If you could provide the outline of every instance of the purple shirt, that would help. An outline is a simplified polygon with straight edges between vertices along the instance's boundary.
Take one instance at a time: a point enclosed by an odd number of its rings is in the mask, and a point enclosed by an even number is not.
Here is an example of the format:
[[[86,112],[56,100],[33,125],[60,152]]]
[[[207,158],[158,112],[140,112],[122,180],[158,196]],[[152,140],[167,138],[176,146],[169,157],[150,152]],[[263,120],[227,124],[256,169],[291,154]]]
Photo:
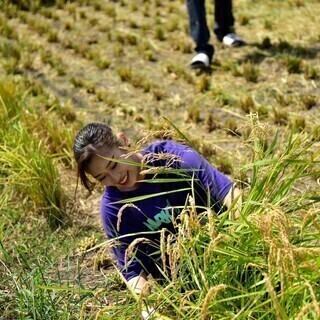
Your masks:
[[[179,175],[168,172],[156,176],[156,178],[183,178],[180,182],[152,183],[147,183],[152,181],[152,175],[146,175],[145,182],[141,183],[138,189],[127,192],[121,192],[115,187],[107,187],[101,201],[101,213],[104,229],[109,239],[124,236],[113,249],[121,271],[127,280],[139,275],[143,269],[157,278],[158,274],[156,265],[160,257],[159,250],[160,231],[164,227],[175,234],[176,230],[172,222],[172,217],[177,217],[188,200],[188,195],[193,195],[197,206],[211,206],[218,214],[222,209],[222,201],[228,193],[232,185],[231,181],[205,160],[200,154],[190,147],[169,140],[150,144],[142,153],[148,160],[147,165],[155,167],[168,167],[181,171]],[[135,206],[128,206],[121,212],[121,221],[119,225],[119,231],[117,231],[118,215],[119,211],[124,204],[114,202],[146,195],[151,195],[145,200],[128,201]],[[149,239],[149,243],[139,242],[135,249],[133,258],[126,259],[125,252],[131,242],[136,239],[142,237]],[[192,194],[192,186],[194,191]]]

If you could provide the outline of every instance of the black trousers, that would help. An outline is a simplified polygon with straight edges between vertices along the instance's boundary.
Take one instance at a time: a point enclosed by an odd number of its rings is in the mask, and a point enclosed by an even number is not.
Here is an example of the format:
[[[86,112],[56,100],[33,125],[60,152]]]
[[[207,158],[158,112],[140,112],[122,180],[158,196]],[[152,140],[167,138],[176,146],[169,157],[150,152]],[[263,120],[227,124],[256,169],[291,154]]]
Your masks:
[[[189,17],[190,30],[190,34],[196,45],[195,51],[199,52],[203,52],[209,55],[210,58],[212,58],[214,51],[213,46],[208,43],[210,38],[210,34],[206,18],[205,0],[187,0],[187,6]],[[214,13],[215,21],[214,28],[214,32],[218,40],[221,41],[226,34],[233,32],[234,20],[232,9],[232,0],[214,0],[215,11]]]

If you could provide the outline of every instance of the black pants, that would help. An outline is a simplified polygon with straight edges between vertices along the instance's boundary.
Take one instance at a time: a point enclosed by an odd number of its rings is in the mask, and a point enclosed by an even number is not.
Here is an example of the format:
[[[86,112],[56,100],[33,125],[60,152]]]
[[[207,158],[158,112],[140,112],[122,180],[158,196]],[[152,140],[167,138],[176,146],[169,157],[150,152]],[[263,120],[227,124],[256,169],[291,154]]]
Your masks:
[[[205,0],[187,0],[187,7],[189,16],[190,32],[192,38],[196,44],[195,50],[199,53],[199,52],[203,52],[209,55],[210,59],[212,58],[214,51],[213,46],[208,43],[210,38],[210,34],[209,29],[207,25],[205,4]],[[234,18],[232,12],[232,0],[214,0],[215,10],[215,17],[214,32],[218,40],[221,41],[226,34],[233,32]]]

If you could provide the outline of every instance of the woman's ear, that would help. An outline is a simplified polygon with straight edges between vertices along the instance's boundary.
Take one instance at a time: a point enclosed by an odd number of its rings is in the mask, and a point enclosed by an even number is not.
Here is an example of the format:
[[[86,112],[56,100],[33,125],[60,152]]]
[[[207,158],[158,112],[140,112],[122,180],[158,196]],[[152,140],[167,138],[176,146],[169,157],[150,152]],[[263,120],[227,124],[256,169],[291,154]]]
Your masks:
[[[130,146],[130,144],[129,140],[124,133],[120,133],[118,134],[118,138],[123,144],[123,146]]]

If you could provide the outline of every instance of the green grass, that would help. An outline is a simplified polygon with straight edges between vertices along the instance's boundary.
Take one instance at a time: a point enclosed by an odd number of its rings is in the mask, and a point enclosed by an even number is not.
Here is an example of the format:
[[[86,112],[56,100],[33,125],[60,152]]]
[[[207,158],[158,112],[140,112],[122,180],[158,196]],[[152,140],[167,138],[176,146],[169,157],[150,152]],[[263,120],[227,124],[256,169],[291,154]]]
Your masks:
[[[63,141],[74,137],[74,132],[67,125],[70,120],[71,111],[67,112],[67,108],[59,112],[57,105],[41,119],[41,107],[38,101],[33,98],[21,82],[18,87],[8,77],[6,81],[0,81],[0,122],[2,130],[0,152],[0,259],[1,317],[8,319],[49,319],[60,318],[77,319],[69,314],[78,313],[81,308],[84,297],[92,296],[93,292],[82,288],[80,278],[77,284],[70,275],[80,270],[74,270],[74,265],[70,263],[73,244],[75,231],[70,220],[70,210],[66,205],[71,202],[69,196],[62,187],[58,160],[68,165],[72,164],[70,150],[73,140]],[[62,254],[66,255],[66,269],[62,270],[59,266],[59,260]],[[55,137],[59,137],[59,141],[54,142]],[[30,102],[30,107],[26,105],[26,101]],[[71,162],[65,161],[68,157]]]
[[[164,315],[168,319],[231,319],[235,318],[272,319],[316,319],[319,315],[318,289],[319,269],[319,205],[320,199],[317,193],[311,191],[297,194],[296,189],[303,180],[319,174],[308,170],[313,165],[319,165],[320,149],[314,149],[317,142],[311,140],[313,133],[308,135],[304,133],[280,138],[277,132],[273,135],[265,124],[253,117],[251,124],[251,134],[246,141],[246,145],[251,152],[251,160],[240,169],[250,175],[250,185],[245,188],[244,199],[240,212],[240,218],[236,220],[228,220],[234,208],[218,216],[208,207],[201,215],[190,196],[180,216],[181,224],[177,234],[166,234],[161,231],[161,244],[159,248],[165,267],[162,272],[165,279],[164,284],[150,283],[151,291],[144,291],[138,296],[129,297],[127,292],[119,293],[122,301],[101,309],[95,314],[105,318],[112,316],[116,319],[126,316],[130,319],[135,317],[137,307],[140,311],[147,306],[153,307],[160,316]],[[137,199],[128,199],[122,203],[134,203]],[[182,138],[189,144],[189,140],[184,134]],[[204,226],[201,222],[204,218],[207,222]],[[181,131],[175,127],[179,136]],[[270,141],[267,147],[265,141]]]
[[[8,319],[56,319],[60,318],[77,319],[71,314],[78,313],[84,298],[93,296],[92,290],[86,290],[79,285],[81,277],[77,285],[74,281],[74,276],[78,276],[81,270],[74,270],[73,263],[74,258],[70,258],[72,252],[71,243],[65,232],[54,233],[46,226],[44,221],[39,220],[32,224],[35,228],[33,233],[27,230],[27,218],[23,218],[24,214],[16,210],[6,210],[2,213],[6,219],[5,230],[0,239],[0,256],[1,272],[0,287],[2,291],[0,302],[1,317]],[[68,255],[62,265],[59,261],[60,255]],[[8,242],[8,238],[15,242],[14,248]],[[80,263],[80,257],[76,257],[77,262]]]
[[[3,195],[9,194],[12,200],[8,200],[8,205],[15,198],[22,202],[30,200],[36,211],[43,212],[47,219],[49,224],[53,227],[59,225],[63,222],[65,214],[64,209],[65,201],[61,187],[59,174],[55,163],[51,156],[46,152],[44,144],[24,128],[21,121],[24,113],[25,112],[23,102],[19,100],[10,93],[10,86],[8,90],[1,84],[0,92],[1,110],[1,114],[0,123],[7,123],[7,131],[3,132],[2,139],[2,144],[0,148],[0,156],[1,178],[0,183]]]
[[[265,139],[260,135],[265,133],[266,126],[258,121],[254,121],[251,135],[246,142],[248,147],[252,152],[252,160],[241,169],[246,172],[251,172],[251,183],[246,189],[239,220],[228,220],[229,211],[218,216],[208,208],[200,216],[190,198],[181,214],[181,224],[178,234],[162,235],[160,251],[167,256],[167,267],[162,271],[166,280],[164,285],[151,283],[151,292],[141,293],[137,307],[141,308],[144,303],[155,308],[158,313],[172,319],[248,319],[296,319],[301,318],[316,319],[319,315],[319,307],[317,282],[319,278],[319,223],[318,210],[320,199],[316,193],[308,192],[299,195],[294,191],[300,181],[316,173],[308,173],[308,168],[315,163],[319,163],[319,149],[314,153],[313,162],[310,158],[314,145],[309,136],[304,134],[289,137],[287,144],[280,141],[278,134],[272,137],[264,137],[271,141],[269,147],[265,148]],[[116,311],[120,306],[116,303],[113,308],[109,308],[103,314],[107,318],[113,313],[118,320],[126,311],[117,317]],[[130,313],[133,305],[125,305],[121,307]],[[202,225],[200,219],[205,219],[208,224]]]
[[[139,319],[138,309],[145,303],[155,306],[158,312],[172,319],[319,319],[319,243],[315,243],[319,237],[319,112],[319,22],[320,6],[317,0],[295,1],[260,1],[246,0],[234,3],[235,29],[250,45],[233,50],[218,44],[212,32],[210,41],[216,48],[210,73],[198,74],[187,69],[195,47],[190,37],[185,1],[129,1],[47,0],[35,1],[18,0],[0,2],[0,112],[0,212],[0,319]],[[171,246],[169,239],[165,239],[167,253],[172,256],[173,277],[161,286],[154,283],[150,295],[135,297],[128,291],[114,268],[104,269],[109,260],[85,242],[94,235],[100,245],[104,235],[94,217],[98,211],[97,195],[90,198],[79,188],[75,197],[76,182],[71,145],[74,135],[81,125],[78,120],[107,122],[130,135],[133,142],[143,138],[146,130],[154,129],[156,140],[169,125],[161,121],[163,116],[169,118],[198,150],[223,171],[231,173],[245,189],[242,217],[234,223],[225,215],[206,214],[211,223],[200,227],[190,202],[186,207],[178,246]],[[208,25],[212,31],[213,1],[207,4]],[[169,136],[180,139],[180,134],[170,132]],[[82,245],[91,251],[79,253]],[[264,124],[259,123],[253,115],[257,115]]]

